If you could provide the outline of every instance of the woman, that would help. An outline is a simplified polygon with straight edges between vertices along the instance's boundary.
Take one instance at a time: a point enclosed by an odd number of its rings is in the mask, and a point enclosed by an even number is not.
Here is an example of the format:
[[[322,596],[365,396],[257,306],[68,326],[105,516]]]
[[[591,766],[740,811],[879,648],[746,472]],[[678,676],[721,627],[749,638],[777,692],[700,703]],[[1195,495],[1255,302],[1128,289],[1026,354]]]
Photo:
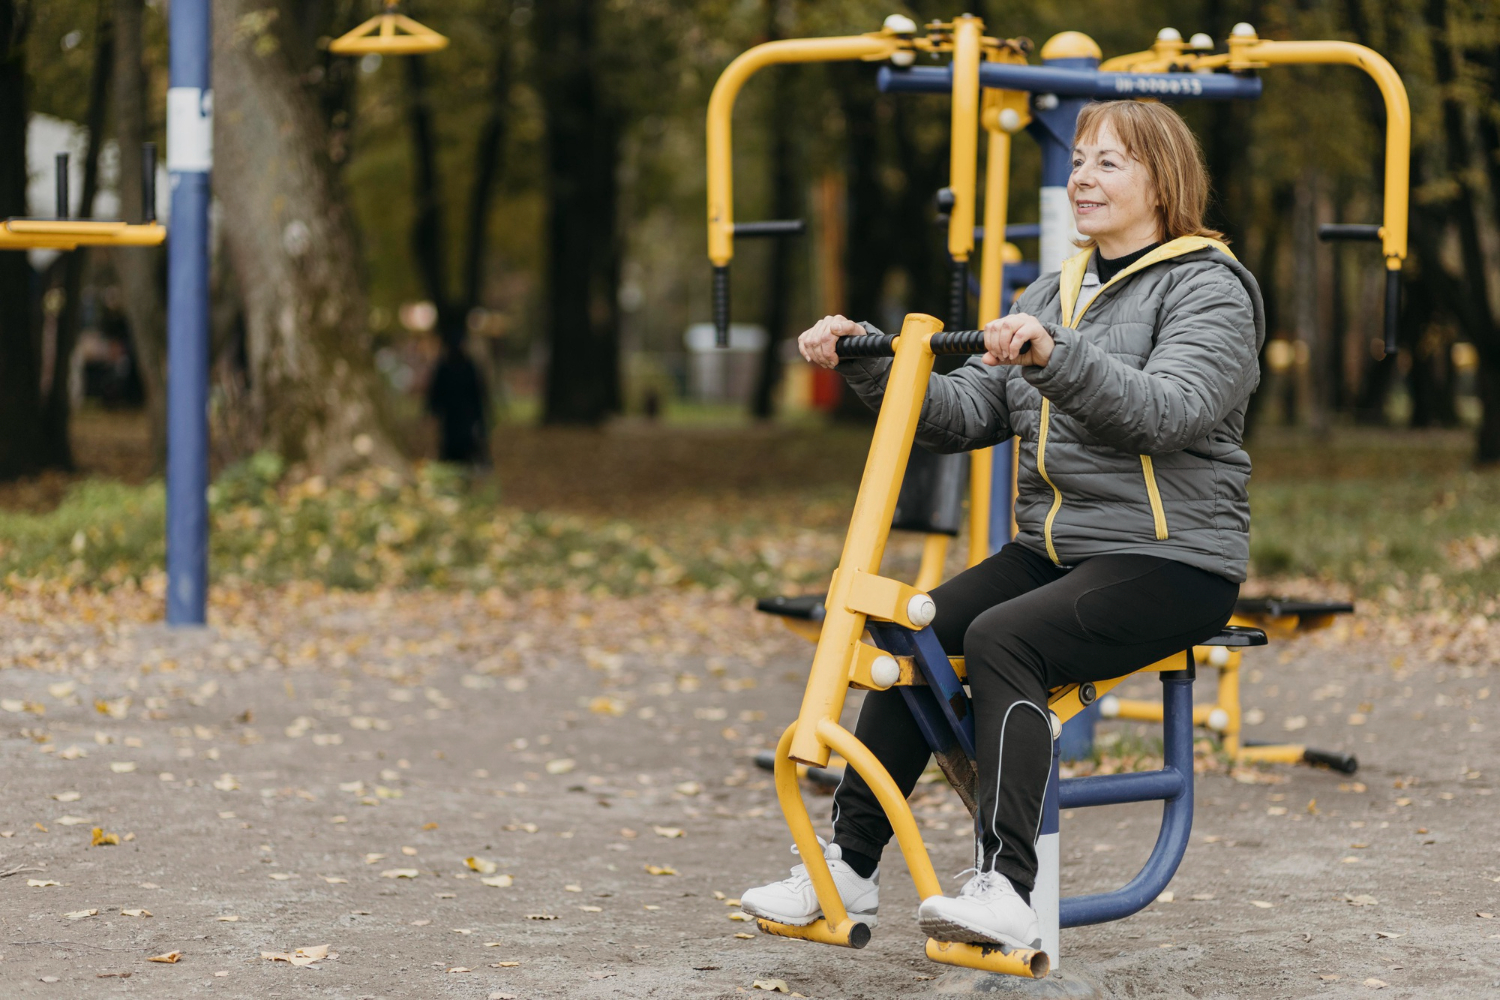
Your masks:
[[[986,354],[950,375],[932,375],[916,438],[931,450],[956,453],[1021,438],[1016,541],[935,590],[937,635],[950,654],[964,654],[976,723],[978,803],[974,875],[955,897],[930,897],[918,910],[923,931],[940,940],[1039,948],[1039,925],[1029,897],[1038,870],[1035,845],[1052,753],[1046,692],[1057,685],[1119,677],[1215,635],[1230,617],[1248,560],[1248,457],[1241,447],[1246,401],[1258,382],[1257,356],[1264,336],[1263,306],[1256,281],[1202,221],[1209,185],[1198,146],[1183,121],[1165,104],[1120,101],[1088,105],[1079,116],[1068,192],[1083,251],[1028,287],[1008,316],[985,326]],[[847,767],[832,808],[834,835],[825,855],[846,907],[856,920],[876,923],[879,858],[893,831],[871,790]],[[855,731],[908,795],[928,762],[929,750],[898,691],[867,693]],[[873,329],[834,315],[802,334],[798,346],[809,361],[838,370],[869,405],[879,407],[890,363],[884,359],[838,360],[836,339]],[[788,879],[743,893],[744,910],[785,924],[806,925],[822,914],[803,865]]]

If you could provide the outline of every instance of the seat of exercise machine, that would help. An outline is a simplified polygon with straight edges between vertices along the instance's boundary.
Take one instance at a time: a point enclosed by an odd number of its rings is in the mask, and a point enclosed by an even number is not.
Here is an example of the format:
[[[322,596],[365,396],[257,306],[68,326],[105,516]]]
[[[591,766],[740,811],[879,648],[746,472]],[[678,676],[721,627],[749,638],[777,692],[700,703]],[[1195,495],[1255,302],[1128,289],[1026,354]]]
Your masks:
[[[1305,601],[1272,597],[1262,598],[1242,598],[1236,602],[1235,613],[1242,615],[1266,615],[1271,617],[1332,615],[1354,613],[1354,604],[1345,602],[1327,602]]]
[[[809,594],[789,597],[773,597],[759,600],[756,605],[757,611],[784,617],[821,622],[825,615],[825,594]],[[1267,634],[1260,628],[1228,625],[1222,628],[1219,634],[1197,644],[1205,646],[1244,647],[1262,646],[1268,643]]]

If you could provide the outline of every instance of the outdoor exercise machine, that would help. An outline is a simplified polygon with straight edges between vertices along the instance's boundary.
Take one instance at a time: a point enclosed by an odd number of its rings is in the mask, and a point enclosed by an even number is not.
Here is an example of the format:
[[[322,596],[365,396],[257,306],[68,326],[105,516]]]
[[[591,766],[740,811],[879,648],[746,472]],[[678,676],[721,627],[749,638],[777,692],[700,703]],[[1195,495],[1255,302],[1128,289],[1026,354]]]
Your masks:
[[[824,917],[802,928],[759,918],[763,932],[858,948],[868,942],[870,929],[848,917],[828,870],[798,784],[798,764],[823,768],[834,751],[861,774],[887,814],[917,890],[924,899],[942,892],[909,805],[878,758],[838,722],[848,690],[899,688],[940,766],[972,815],[976,808],[973,720],[964,686],[963,658],[946,655],[931,627],[936,605],[925,592],[878,573],[934,359],[941,355],[972,355],[984,351],[982,331],[941,332],[942,322],[924,314],[909,314],[899,336],[875,335],[839,338],[840,357],[894,357],[841,559],[824,604],[822,625],[799,716],[778,741],[774,766],[778,798],[821,905]],[[1188,649],[1142,669],[1161,675],[1165,722],[1164,765],[1160,770],[1060,780],[1057,737],[1063,724],[1126,678],[1066,685],[1048,693],[1054,738],[1051,776],[1043,809],[1038,848],[1040,868],[1032,899],[1041,922],[1043,947],[1036,951],[928,940],[926,955],[937,962],[1038,979],[1057,967],[1059,928],[1117,920],[1149,905],[1169,883],[1185,851],[1191,827],[1193,770],[1192,684],[1195,674],[1194,650]],[[1065,899],[1058,898],[1060,809],[1163,800],[1163,823],[1155,846],[1140,874],[1116,891]],[[1232,648],[1266,643],[1259,629],[1228,627],[1206,645]]]
[[[730,122],[735,98],[749,75],[773,64],[855,60],[889,63],[879,71],[880,87],[889,92],[947,93],[952,96],[949,187],[939,196],[948,227],[950,327],[964,327],[969,263],[976,242],[982,242],[979,322],[997,318],[1006,285],[1006,207],[1011,135],[1027,128],[1042,149],[1040,258],[1027,278],[1059,268],[1075,237],[1066,191],[1077,114],[1089,100],[1132,98],[1183,100],[1256,98],[1262,93],[1256,70],[1274,65],[1343,63],[1363,69],[1379,86],[1388,112],[1382,225],[1324,227],[1324,238],[1379,239],[1387,265],[1385,343],[1394,353],[1401,264],[1406,254],[1410,112],[1404,88],[1388,62],[1368,48],[1344,42],[1263,41],[1249,24],[1236,25],[1222,54],[1205,34],[1184,43],[1178,31],[1164,28],[1150,50],[1104,62],[1096,43],[1079,32],[1064,32],[1042,47],[1042,67],[1028,65],[1029,42],[985,37],[981,21],[968,15],[928,25],[923,37],[907,17],[888,17],[881,31],[859,36],[775,41],[751,48],[726,67],[711,96],[708,114],[708,243],[713,272],[713,316],[723,345],[729,326],[729,269],[735,237],[802,231],[800,219],[735,224],[732,205]],[[824,908],[824,918],[803,929],[759,921],[766,932],[858,947],[868,939],[868,930],[850,921],[837,897],[798,790],[798,767],[823,768],[835,751],[864,776],[888,815],[922,896],[939,891],[907,804],[873,755],[837,723],[848,687],[900,688],[948,779],[973,813],[972,726],[962,685],[961,659],[946,658],[928,627],[935,609],[923,589],[877,575],[934,357],[982,352],[980,331],[948,333],[930,316],[910,314],[900,337],[840,337],[839,355],[895,357],[844,551],[827,596],[761,603],[818,643],[799,718],[779,743],[773,764],[782,807]],[[1240,759],[1311,759],[1306,747],[1246,747],[1238,732],[1238,650],[1268,641],[1262,629],[1232,624],[1217,638],[1146,669],[1162,673],[1162,703],[1114,702],[1116,715],[1163,721],[1165,767],[1161,771],[1050,782],[1038,847],[1040,870],[1033,898],[1042,922],[1045,961],[1038,954],[929,942],[929,958],[1027,977],[1057,967],[1058,928],[1118,919],[1145,907],[1169,881],[1182,855],[1191,818],[1193,705],[1190,686],[1199,661],[1220,670],[1219,700],[1201,719],[1233,737]],[[1058,901],[1057,809],[1160,798],[1167,802],[1158,843],[1142,873],[1116,893]],[[989,489],[971,488],[981,465],[971,475],[970,528],[985,531],[984,547],[993,551],[1012,536],[1014,450],[1000,446],[985,463]],[[1123,679],[1052,692],[1054,735]],[[1323,625],[1347,608],[1319,604],[1289,615],[1284,608],[1243,609],[1243,614],[1278,620],[1285,629]],[[988,135],[984,228],[976,227],[978,128]],[[947,67],[914,67],[917,53],[952,53]],[[1054,739],[1054,780],[1060,748]]]
[[[166,619],[168,626],[195,627],[206,623],[208,576],[209,395],[210,231],[213,113],[211,73],[211,0],[174,0],[169,11],[169,86],[167,94],[167,167],[170,179],[172,238],[168,243],[167,376],[166,564],[168,577]],[[385,11],[329,45],[338,54],[405,55],[442,49],[449,40],[399,13],[393,0],[386,0]],[[131,227],[93,232],[85,228],[117,225],[77,221],[59,230],[60,221],[46,219],[48,229],[26,231],[32,220],[21,220],[26,237],[54,241],[45,245],[68,250],[65,237],[80,236],[72,245],[145,241],[163,242],[165,231]],[[0,247],[5,246],[5,233],[0,233]],[[145,174],[154,178],[154,165]]]

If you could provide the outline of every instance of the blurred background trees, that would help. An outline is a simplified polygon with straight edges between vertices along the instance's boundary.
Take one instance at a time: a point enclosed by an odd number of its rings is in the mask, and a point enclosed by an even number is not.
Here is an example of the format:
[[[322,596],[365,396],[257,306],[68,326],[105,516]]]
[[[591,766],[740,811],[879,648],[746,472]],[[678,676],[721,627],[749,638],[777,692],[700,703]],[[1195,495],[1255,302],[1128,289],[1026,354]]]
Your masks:
[[[730,359],[693,353],[684,335],[709,317],[708,266],[703,255],[703,117],[711,85],[732,57],[762,39],[870,31],[898,8],[921,22],[959,11],[928,0],[897,7],[860,0],[694,0],[410,0],[405,11],[453,39],[448,50],[418,59],[333,58],[325,43],[377,11],[375,0],[219,0],[215,4],[217,110],[213,426],[220,463],[264,448],[328,472],[368,457],[432,456],[482,462],[490,419],[594,425],[621,415],[778,419],[812,408],[838,412],[837,388],[785,359],[789,337],[831,310],[889,325],[909,310],[944,313],[945,263],[932,198],[947,176],[947,99],[878,94],[872,65],[808,66],[762,73],[745,88],[735,121],[737,215],[744,219],[806,217],[806,236],[740,244],[735,264],[735,318],[759,328]],[[1255,0],[1089,3],[1072,0],[987,0],[977,9],[993,34],[1043,41],[1058,30],[1086,29],[1109,55],[1144,48],[1164,25],[1221,39],[1242,19],[1270,38],[1348,38],[1390,57],[1410,90],[1414,116],[1412,241],[1397,357],[1379,356],[1381,261],[1370,246],[1319,244],[1318,223],[1378,219],[1384,113],[1374,86],[1352,69],[1306,68],[1268,70],[1261,101],[1182,107],[1203,144],[1215,183],[1213,218],[1264,285],[1271,330],[1254,420],[1322,431],[1340,424],[1473,427],[1477,460],[1500,463],[1500,3],[1495,0]],[[53,146],[71,143],[79,195],[99,214],[139,217],[139,143],[164,140],[166,0],[0,0],[0,214],[49,214]],[[0,478],[71,466],[67,414],[82,406],[144,411],[160,462],[164,349],[161,252],[0,254]],[[1038,155],[1025,138],[1015,144],[1010,219],[1036,221]]]

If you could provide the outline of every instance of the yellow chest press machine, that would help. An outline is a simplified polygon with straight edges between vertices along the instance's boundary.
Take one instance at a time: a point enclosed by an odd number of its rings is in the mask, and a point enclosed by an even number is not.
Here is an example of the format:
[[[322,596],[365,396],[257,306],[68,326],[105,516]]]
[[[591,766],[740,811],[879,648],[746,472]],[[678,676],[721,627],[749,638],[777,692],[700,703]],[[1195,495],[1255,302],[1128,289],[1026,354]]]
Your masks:
[[[729,326],[729,271],[734,239],[767,224],[733,222],[730,129],[734,100],[746,80],[762,67],[782,63],[837,61],[887,62],[881,82],[886,89],[952,93],[952,119],[948,250],[954,265],[955,297],[966,294],[968,261],[975,246],[978,132],[982,125],[988,139],[983,252],[980,269],[980,324],[999,316],[1007,248],[1004,242],[1010,137],[1040,114],[1059,109],[1059,91],[1078,97],[1147,97],[1258,96],[1255,70],[1273,65],[1339,62],[1364,69],[1380,87],[1388,112],[1383,226],[1338,226],[1328,237],[1380,240],[1387,267],[1386,349],[1393,352],[1399,269],[1405,256],[1410,115],[1404,89],[1388,63],[1370,49],[1344,42],[1262,41],[1248,25],[1237,25],[1221,54],[1204,35],[1183,43],[1176,31],[1162,31],[1152,49],[1100,63],[1097,45],[1077,32],[1057,36],[1043,49],[1044,67],[1027,66],[1028,42],[985,37],[980,19],[966,15],[918,33],[910,19],[893,15],[879,32],[854,36],[769,42],[743,53],[726,68],[712,94],[708,116],[708,236],[714,275],[714,319],[723,345]],[[886,811],[918,891],[924,898],[941,891],[909,806],[880,762],[839,721],[848,688],[901,690],[950,781],[973,812],[973,728],[963,684],[963,661],[944,654],[929,627],[936,609],[926,593],[935,572],[926,558],[916,587],[880,575],[880,566],[935,356],[982,352],[979,331],[942,332],[942,323],[929,315],[909,314],[898,336],[841,338],[840,356],[892,356],[894,360],[841,558],[826,598],[793,608],[790,623],[818,642],[800,711],[774,751],[775,785],[784,813],[825,915],[805,928],[758,920],[763,932],[859,948],[869,940],[869,929],[849,918],[833,885],[797,782],[798,766],[822,768],[836,752],[864,776]],[[938,962],[1037,979],[1058,967],[1059,928],[1120,919],[1144,908],[1167,886],[1185,851],[1192,820],[1193,679],[1199,662],[1221,669],[1220,704],[1209,710],[1233,716],[1232,728],[1214,716],[1215,727],[1238,743],[1238,699],[1224,709],[1241,648],[1267,642],[1264,630],[1231,624],[1210,642],[1142,669],[1160,674],[1164,700],[1135,710],[1164,722],[1164,766],[1160,770],[1057,781],[1057,741],[1038,848],[1041,869],[1033,899],[1043,926],[1043,949],[1031,952],[928,940],[927,956]],[[1120,890],[1064,900],[1058,894],[1058,816],[1061,808],[1163,800],[1163,821],[1156,845],[1141,872]],[[969,564],[989,554],[991,507],[1013,494],[1013,463],[993,490],[987,452],[971,470]],[[1054,732],[1126,678],[1069,686],[1049,693]],[[1043,188],[1042,269],[1067,245],[1057,194]],[[1334,609],[1316,607],[1245,609],[1286,629],[1324,622]],[[911,68],[918,53],[952,53],[947,68]],[[1066,150],[1072,141],[1054,123],[1052,138]],[[1115,714],[1130,718],[1131,705],[1117,701]]]

